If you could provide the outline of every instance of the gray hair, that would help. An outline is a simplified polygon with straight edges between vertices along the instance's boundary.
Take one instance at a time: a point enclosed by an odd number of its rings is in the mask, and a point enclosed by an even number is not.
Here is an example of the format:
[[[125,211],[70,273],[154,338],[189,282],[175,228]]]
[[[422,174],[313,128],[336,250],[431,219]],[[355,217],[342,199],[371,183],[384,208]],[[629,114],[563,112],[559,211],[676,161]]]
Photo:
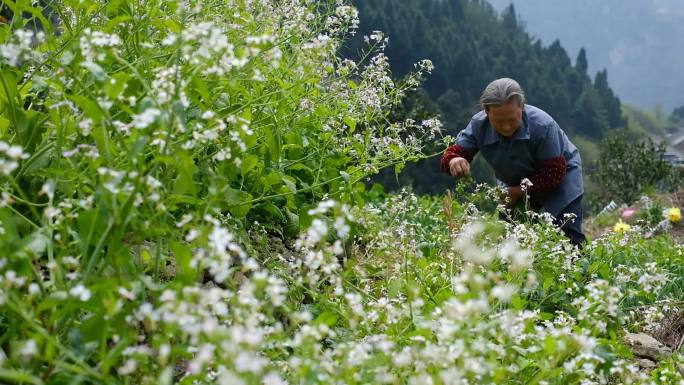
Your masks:
[[[525,94],[518,82],[510,78],[501,78],[493,81],[487,85],[480,98],[480,102],[483,108],[493,105],[501,105],[506,104],[515,98],[521,107],[525,101]]]

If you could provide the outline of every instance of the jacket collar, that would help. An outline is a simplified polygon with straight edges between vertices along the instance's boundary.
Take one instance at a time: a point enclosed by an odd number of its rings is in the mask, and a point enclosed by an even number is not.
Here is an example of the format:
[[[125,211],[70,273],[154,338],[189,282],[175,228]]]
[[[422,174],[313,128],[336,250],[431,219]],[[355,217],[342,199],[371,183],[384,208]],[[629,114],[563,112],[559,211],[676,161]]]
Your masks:
[[[495,130],[491,125],[488,118],[486,118],[483,126],[485,130],[484,144],[487,145],[493,144],[498,142],[505,138],[501,135],[495,131]],[[523,110],[522,119],[522,124],[516,131],[511,139],[512,140],[526,140],[530,138],[529,128],[527,114],[525,110]]]

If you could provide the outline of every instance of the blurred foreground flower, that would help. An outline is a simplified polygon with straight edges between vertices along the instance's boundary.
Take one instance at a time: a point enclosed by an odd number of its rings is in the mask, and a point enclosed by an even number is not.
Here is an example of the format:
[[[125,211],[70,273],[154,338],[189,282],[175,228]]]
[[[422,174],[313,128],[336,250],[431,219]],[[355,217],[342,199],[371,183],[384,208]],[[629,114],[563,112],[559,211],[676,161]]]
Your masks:
[[[614,226],[613,229],[615,232],[619,232],[619,233],[628,231],[632,228],[631,227],[630,225],[625,223],[620,219]]]
[[[681,217],[681,212],[679,208],[674,207],[667,210],[667,217],[670,222],[672,223],[676,223],[680,221],[682,216]]]

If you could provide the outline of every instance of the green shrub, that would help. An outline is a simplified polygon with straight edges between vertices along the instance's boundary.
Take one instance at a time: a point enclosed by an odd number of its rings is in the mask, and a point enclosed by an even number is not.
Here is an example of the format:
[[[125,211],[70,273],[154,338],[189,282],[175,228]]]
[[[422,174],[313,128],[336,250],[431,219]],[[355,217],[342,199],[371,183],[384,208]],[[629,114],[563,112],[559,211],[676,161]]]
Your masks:
[[[628,204],[639,198],[646,189],[656,189],[660,191],[674,191],[682,185],[682,179],[679,170],[664,160],[665,147],[664,143],[656,144],[650,138],[637,142],[629,141],[624,131],[619,131],[601,141],[599,159],[591,166],[590,177],[597,187],[594,191],[595,196],[593,198],[605,204],[613,200]]]

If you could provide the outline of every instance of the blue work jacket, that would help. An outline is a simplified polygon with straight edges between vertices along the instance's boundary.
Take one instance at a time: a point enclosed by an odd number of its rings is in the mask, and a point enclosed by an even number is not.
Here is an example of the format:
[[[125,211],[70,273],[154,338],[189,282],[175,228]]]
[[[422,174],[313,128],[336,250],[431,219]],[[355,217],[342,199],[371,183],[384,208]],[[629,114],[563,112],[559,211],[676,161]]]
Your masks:
[[[507,138],[497,133],[490,123],[484,110],[474,115],[467,127],[458,134],[456,144],[473,153],[480,152],[493,169],[497,179],[509,186],[519,185],[522,179],[531,176],[537,169],[537,162],[562,156],[567,160],[566,174],[559,187],[543,195],[539,203],[548,212],[555,217],[571,202],[584,193],[580,152],[551,116],[539,108],[525,104],[522,116],[522,123],[511,138]]]

